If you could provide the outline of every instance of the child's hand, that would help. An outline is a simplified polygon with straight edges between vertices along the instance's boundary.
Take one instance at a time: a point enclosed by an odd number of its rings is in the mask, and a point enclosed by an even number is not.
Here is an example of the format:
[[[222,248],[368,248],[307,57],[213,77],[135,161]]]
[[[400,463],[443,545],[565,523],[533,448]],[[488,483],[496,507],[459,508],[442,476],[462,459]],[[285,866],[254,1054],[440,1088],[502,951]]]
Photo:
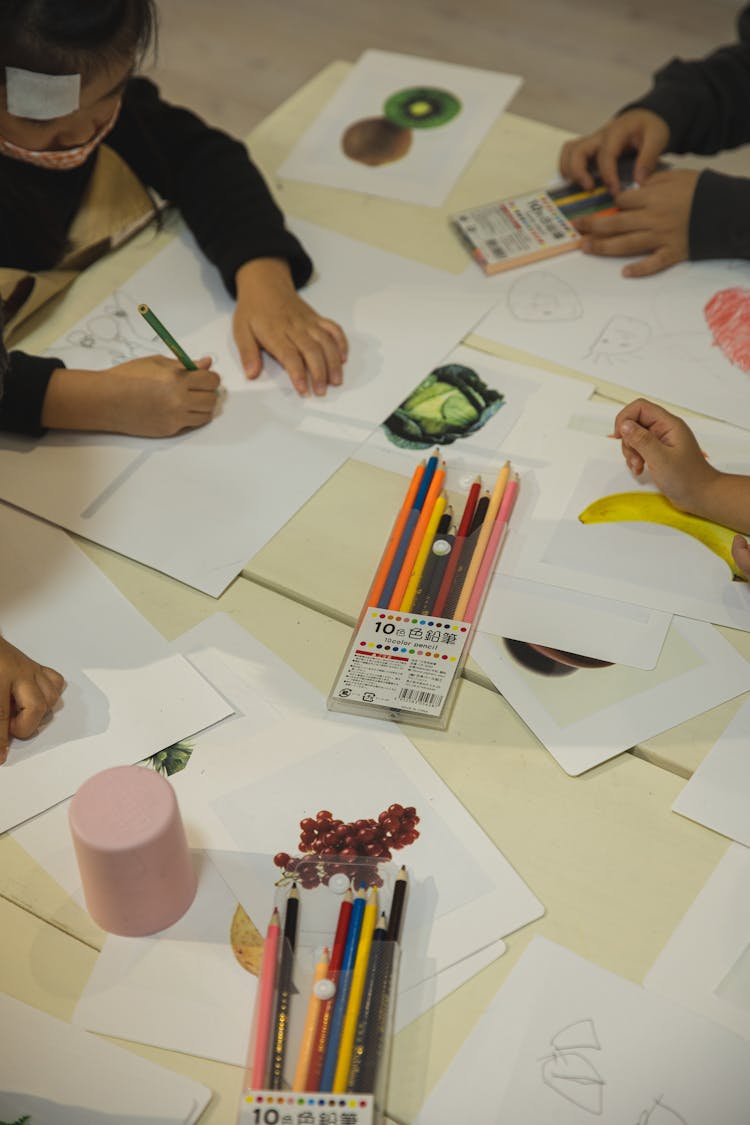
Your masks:
[[[672,503],[683,510],[695,512],[700,506],[700,496],[720,474],[708,464],[692,431],[685,422],[663,408],[643,399],[638,399],[622,409],[615,419],[614,436],[620,438],[623,455],[633,475],[639,477],[646,467],[653,480]]]
[[[649,110],[636,108],[619,115],[591,134],[566,142],[561,150],[559,165],[561,175],[588,190],[594,188],[594,180],[589,165],[594,162],[605,184],[614,196],[620,191],[617,163],[620,157],[630,152],[637,153],[633,176],[638,184],[643,184],[653,171],[669,142],[669,127],[661,117]]]
[[[155,355],[125,362],[102,372],[56,369],[49,383],[42,412],[42,425],[53,428],[111,432],[153,438],[170,437],[186,429],[203,426],[211,420],[217,407],[220,377],[212,370],[210,357],[197,360],[198,371],[188,371],[177,360]]]
[[[343,378],[342,365],[346,361],[348,347],[346,337],[339,325],[318,315],[295,291],[288,265],[280,259],[258,259],[245,264],[237,272],[237,305],[234,317],[234,334],[246,375],[253,380],[262,370],[261,348],[265,350],[285,368],[297,392],[301,395],[308,395],[311,387],[315,395],[325,395],[328,384],[340,385]]]
[[[29,738],[36,732],[43,720],[56,704],[65,685],[63,677],[56,670],[38,664],[5,640],[0,637],[0,765],[7,760],[10,737]]]
[[[649,178],[645,186],[615,195],[615,204],[620,209],[618,213],[606,215],[593,214],[574,221],[577,230],[585,236],[580,248],[587,253],[608,256],[648,255],[623,269],[623,276],[636,277],[651,275],[689,258],[689,219],[699,171],[677,170],[656,173]]]
[[[750,583],[750,546],[745,538],[740,535],[736,535],[733,541],[731,550],[734,561],[738,567],[744,574]]]

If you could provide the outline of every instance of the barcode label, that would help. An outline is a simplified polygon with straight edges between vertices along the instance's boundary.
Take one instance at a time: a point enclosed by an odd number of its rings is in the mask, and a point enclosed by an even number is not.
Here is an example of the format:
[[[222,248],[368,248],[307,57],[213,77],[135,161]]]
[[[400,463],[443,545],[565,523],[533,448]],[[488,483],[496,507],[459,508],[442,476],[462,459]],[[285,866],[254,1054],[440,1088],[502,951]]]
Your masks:
[[[496,238],[486,238],[486,247],[491,251],[494,257],[499,259],[507,257],[507,252],[500,244]]]
[[[399,701],[413,703],[433,708],[439,708],[442,704],[443,698],[443,694],[414,689],[403,688],[399,693]]]

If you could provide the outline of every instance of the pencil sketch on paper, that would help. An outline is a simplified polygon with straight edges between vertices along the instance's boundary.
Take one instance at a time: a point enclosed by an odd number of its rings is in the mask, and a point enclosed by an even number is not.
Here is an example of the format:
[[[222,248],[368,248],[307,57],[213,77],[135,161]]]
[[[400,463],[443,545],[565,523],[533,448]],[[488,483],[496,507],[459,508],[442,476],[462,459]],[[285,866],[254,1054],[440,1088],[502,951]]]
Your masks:
[[[638,352],[647,344],[651,336],[651,328],[646,322],[638,318],[617,314],[609,319],[586,353],[584,358],[592,358],[594,362],[604,361],[610,363]]]
[[[743,287],[732,287],[716,292],[704,306],[704,316],[712,336],[713,343],[733,365],[750,375],[750,289]]]
[[[592,1115],[602,1115],[603,1108],[605,1080],[591,1061],[581,1051],[602,1049],[593,1020],[588,1018],[568,1024],[549,1039],[554,1053],[540,1058],[542,1082],[558,1095]]]
[[[635,1125],[688,1125],[687,1120],[679,1113],[665,1104],[661,1096],[655,1098],[651,1107],[643,1110]]]
[[[80,350],[101,356],[113,365],[154,354],[157,349],[157,338],[137,311],[137,306],[124,292],[116,290],[101,311],[87,320],[83,326],[72,330],[55,349],[63,357],[67,351]]]
[[[583,308],[577,293],[569,284],[553,274],[546,271],[534,271],[515,280],[509,290],[507,299],[508,309],[517,320],[528,322],[556,322],[576,320],[582,316]]]

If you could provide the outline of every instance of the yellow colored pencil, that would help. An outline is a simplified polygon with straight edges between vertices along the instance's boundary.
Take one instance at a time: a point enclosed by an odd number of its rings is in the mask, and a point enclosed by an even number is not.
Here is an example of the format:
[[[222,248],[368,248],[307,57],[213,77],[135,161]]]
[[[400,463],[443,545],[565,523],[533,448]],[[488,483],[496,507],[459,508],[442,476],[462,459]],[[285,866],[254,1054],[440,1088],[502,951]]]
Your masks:
[[[484,555],[510,474],[510,465],[507,460],[498,474],[489,503],[466,574],[453,617],[457,620],[462,620]]]
[[[601,195],[607,194],[610,190],[604,185],[591,189],[584,190],[570,194],[562,198],[553,198],[554,203],[559,207],[588,198],[595,198]]]
[[[310,1061],[315,1046],[315,1042],[321,1008],[326,996],[320,996],[316,986],[327,977],[329,965],[329,951],[326,946],[316,966],[300,1047],[299,1054],[292,1086],[292,1091],[305,1091]]]
[[[345,1092],[349,1073],[358,1019],[374,932],[377,920],[377,910],[378,906],[375,888],[371,887],[368,893],[368,900],[364,911],[361,930],[353,969],[351,986],[339,1044],[339,1050],[331,1092],[338,1093]]]
[[[415,560],[414,566],[399,609],[406,612],[410,611],[425,567],[429,552],[436,534],[438,525],[446,508],[447,500],[446,496],[441,494],[437,499]]]

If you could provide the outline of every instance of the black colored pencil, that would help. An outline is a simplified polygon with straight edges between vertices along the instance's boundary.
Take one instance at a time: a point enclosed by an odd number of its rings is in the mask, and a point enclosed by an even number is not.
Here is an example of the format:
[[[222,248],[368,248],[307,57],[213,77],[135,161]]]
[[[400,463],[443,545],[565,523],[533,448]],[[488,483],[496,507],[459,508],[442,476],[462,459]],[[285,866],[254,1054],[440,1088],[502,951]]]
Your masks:
[[[280,960],[278,992],[274,1024],[269,1085],[270,1089],[282,1089],[283,1070],[289,1023],[293,968],[297,929],[299,902],[299,894],[295,881],[287,898]]]
[[[402,866],[395,882],[385,939],[374,946],[372,952],[375,958],[373,990],[378,1000],[373,1001],[369,1015],[367,1026],[363,1031],[364,1048],[359,1058],[359,1064],[355,1075],[350,1074],[351,1092],[374,1093],[383,1056],[389,1016],[393,978],[393,964],[401,932],[407,884],[406,867]]]
[[[434,601],[435,574],[437,570],[443,573],[455,536],[451,537],[448,534],[451,528],[452,514],[452,508],[449,507],[440,519],[420,581],[412,607],[412,612],[419,613],[428,613]]]
[[[373,1048],[373,1033],[376,1025],[377,1011],[381,1003],[384,967],[387,959],[383,958],[387,928],[385,913],[381,913],[379,922],[374,932],[356,1030],[347,1085],[347,1090],[353,1092],[364,1092],[358,1081],[362,1069],[367,1067],[367,1055]]]

